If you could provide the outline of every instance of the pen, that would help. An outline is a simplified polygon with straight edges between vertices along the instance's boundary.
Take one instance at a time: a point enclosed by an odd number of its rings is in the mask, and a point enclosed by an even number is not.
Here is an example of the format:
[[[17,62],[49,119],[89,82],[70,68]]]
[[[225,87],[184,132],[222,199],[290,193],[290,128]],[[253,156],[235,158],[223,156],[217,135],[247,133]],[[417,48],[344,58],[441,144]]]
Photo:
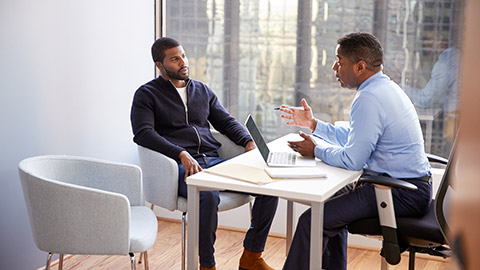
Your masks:
[[[281,107],[275,107],[274,110],[280,110]],[[285,107],[288,108],[300,108],[298,107]]]

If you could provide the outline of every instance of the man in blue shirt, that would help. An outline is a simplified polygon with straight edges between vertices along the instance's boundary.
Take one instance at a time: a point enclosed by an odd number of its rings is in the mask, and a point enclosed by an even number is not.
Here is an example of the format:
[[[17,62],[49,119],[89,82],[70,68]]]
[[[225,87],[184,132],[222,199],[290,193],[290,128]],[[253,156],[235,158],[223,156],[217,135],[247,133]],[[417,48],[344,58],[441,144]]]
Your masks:
[[[364,174],[382,174],[406,180],[417,186],[418,190],[414,192],[397,189],[392,189],[396,214],[400,216],[413,216],[425,214],[431,201],[430,164],[425,154],[422,134],[417,114],[411,101],[401,88],[382,72],[383,64],[383,50],[377,38],[367,33],[353,33],[339,38],[336,50],[337,59],[332,68],[338,81],[342,87],[358,91],[351,106],[349,126],[337,127],[314,118],[312,109],[303,98],[301,108],[282,105],[280,110],[285,113],[281,117],[288,119],[287,124],[310,128],[313,134],[331,143],[332,145],[317,145],[309,135],[299,132],[304,141],[290,141],[289,146],[304,156],[316,156],[327,164],[352,170],[364,170]],[[323,269],[346,269],[347,225],[357,220],[378,215],[373,184],[364,184],[356,187],[352,184],[339,191],[324,204]],[[284,269],[309,269],[311,209],[301,215]]]

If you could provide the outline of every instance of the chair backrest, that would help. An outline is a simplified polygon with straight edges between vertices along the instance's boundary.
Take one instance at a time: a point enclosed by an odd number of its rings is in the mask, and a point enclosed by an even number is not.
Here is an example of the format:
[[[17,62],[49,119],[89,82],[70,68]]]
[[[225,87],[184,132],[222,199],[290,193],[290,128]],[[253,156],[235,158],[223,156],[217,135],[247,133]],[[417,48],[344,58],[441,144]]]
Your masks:
[[[450,228],[448,223],[449,215],[449,208],[451,197],[454,196],[454,190],[451,184],[450,178],[455,174],[457,158],[455,154],[456,146],[456,141],[453,145],[443,176],[435,197],[435,216],[446,241],[450,244],[448,236],[450,235]]]
[[[137,191],[142,190],[141,181],[137,182],[135,189],[131,190],[129,186],[132,184],[131,179],[138,179],[142,177],[140,168],[134,165],[109,161],[100,160],[86,157],[80,157],[61,155],[49,155],[45,156],[39,156],[26,159],[20,162],[19,168],[36,176],[37,177],[80,186],[87,187],[123,194],[127,196],[132,205],[144,205],[143,193]],[[129,181],[129,185],[115,184],[120,181]]]
[[[19,174],[34,239],[37,246],[42,251],[65,254],[127,254],[130,246],[130,201],[125,194],[139,201],[142,196],[141,189],[141,172],[138,167],[99,161],[90,159],[64,156],[41,156],[22,160],[19,165]],[[112,192],[112,190],[128,190],[124,194]],[[97,187],[105,187],[106,191]]]
[[[215,130],[211,130],[211,132],[215,139],[223,145],[218,149],[219,157],[226,159],[228,159],[234,157],[243,153],[244,151],[244,147],[235,144],[226,136],[222,134]]]
[[[143,172],[144,188],[145,199],[149,202],[171,211],[179,209],[178,202],[178,165],[176,161],[156,151],[138,145],[139,162]],[[222,145],[218,151],[220,157],[225,158],[230,158],[235,156],[244,152],[244,148],[235,144],[226,136],[215,130],[211,130],[212,134]]]

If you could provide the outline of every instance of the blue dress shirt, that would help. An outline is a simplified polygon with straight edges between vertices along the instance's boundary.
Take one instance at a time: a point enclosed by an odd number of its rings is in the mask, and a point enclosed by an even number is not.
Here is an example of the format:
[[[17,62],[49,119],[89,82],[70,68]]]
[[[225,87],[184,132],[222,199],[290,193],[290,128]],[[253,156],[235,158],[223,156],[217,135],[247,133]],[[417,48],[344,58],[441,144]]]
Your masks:
[[[417,114],[411,101],[401,88],[387,76],[380,71],[363,82],[358,90],[351,107],[349,126],[345,127],[337,127],[319,120],[313,135],[321,138],[334,145],[328,146],[319,144],[315,148],[315,155],[327,164],[352,170],[368,169],[380,173],[386,173],[393,177],[400,178],[415,178],[430,174],[430,166],[424,151],[423,136]]]

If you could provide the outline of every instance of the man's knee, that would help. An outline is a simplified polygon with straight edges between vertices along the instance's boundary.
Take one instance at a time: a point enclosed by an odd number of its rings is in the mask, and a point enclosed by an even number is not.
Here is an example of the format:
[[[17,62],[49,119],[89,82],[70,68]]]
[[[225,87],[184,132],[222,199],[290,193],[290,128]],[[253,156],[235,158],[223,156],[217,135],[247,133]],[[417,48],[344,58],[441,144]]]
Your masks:
[[[279,198],[275,196],[259,195],[255,197],[255,202],[260,201],[261,201],[263,205],[268,205],[273,206],[276,208],[278,204],[279,200]]]
[[[219,191],[201,191],[200,194],[200,202],[201,206],[211,208],[217,208],[220,202],[220,196]]]

